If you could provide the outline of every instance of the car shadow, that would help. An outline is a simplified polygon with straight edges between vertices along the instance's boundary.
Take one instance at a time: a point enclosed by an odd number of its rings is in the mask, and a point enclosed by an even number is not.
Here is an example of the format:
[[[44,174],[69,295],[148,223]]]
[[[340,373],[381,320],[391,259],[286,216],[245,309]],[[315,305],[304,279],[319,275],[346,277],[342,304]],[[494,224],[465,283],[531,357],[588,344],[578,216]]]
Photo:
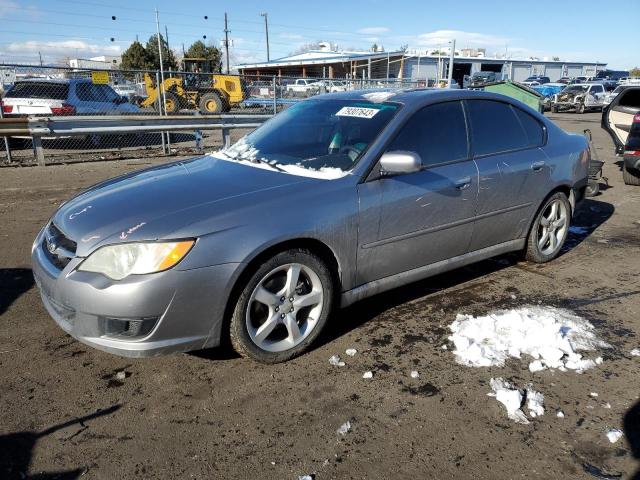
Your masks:
[[[389,310],[412,301],[422,298],[429,299],[438,297],[443,291],[515,265],[523,259],[519,253],[510,253],[460,268],[378,294],[335,312],[326,327],[318,342],[318,346],[329,343],[364,324]],[[472,295],[468,295],[469,302],[473,301]]]
[[[34,280],[32,272],[30,268],[0,268],[0,316],[4,313],[15,300],[34,286]]]
[[[26,431],[0,435],[0,477],[4,479],[26,479],[24,478],[43,480],[72,480],[83,476],[87,471],[86,467],[75,468],[70,470],[51,472],[42,472],[32,475],[28,473],[34,450],[39,439],[66,428],[78,424],[78,430],[70,434],[69,439],[88,428],[85,422],[101,416],[108,415],[120,409],[121,405],[117,404],[110,407],[85,416],[73,419],[50,427],[40,432]]]
[[[632,456],[640,462],[640,402],[638,402],[628,410],[623,419],[623,430],[626,438],[630,446]],[[640,480],[640,465],[638,469],[633,475],[628,478],[631,480]]]
[[[561,256],[578,246],[594,232],[599,227],[603,224],[613,215],[615,208],[612,204],[600,200],[590,199],[584,199],[576,210],[572,220],[567,239],[560,253]]]
[[[616,161],[615,160],[614,165],[616,165],[619,169],[621,173],[623,170],[624,161],[621,159]]]

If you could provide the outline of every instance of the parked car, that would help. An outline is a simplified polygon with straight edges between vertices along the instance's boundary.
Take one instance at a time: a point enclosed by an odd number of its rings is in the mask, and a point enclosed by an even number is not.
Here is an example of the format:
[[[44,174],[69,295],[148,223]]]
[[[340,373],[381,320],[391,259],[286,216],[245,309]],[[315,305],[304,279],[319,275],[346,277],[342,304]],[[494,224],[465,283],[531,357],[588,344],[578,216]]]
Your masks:
[[[527,82],[536,82],[541,85],[541,84],[550,83],[550,78],[545,76],[531,76],[527,78],[526,78],[523,83],[527,84]]]
[[[640,185],[640,86],[628,86],[621,91],[603,111],[601,125],[610,135],[614,143],[617,154],[623,155],[623,181],[629,185]]]
[[[567,85],[571,83],[571,78],[569,77],[562,77],[557,80],[557,83],[561,83]]]
[[[543,108],[546,110],[550,110],[553,99],[555,94],[560,93],[567,85],[560,83],[545,83],[547,84],[532,86],[531,88],[539,93],[543,96]]]
[[[470,78],[467,85],[465,85],[465,88],[473,88],[482,86],[488,83],[495,82],[501,79],[501,74],[499,73],[487,71],[480,71],[474,73]]]
[[[607,92],[605,93],[604,102],[604,106],[609,105],[616,96],[620,93],[626,88],[626,85],[620,85],[613,90],[614,91]]]
[[[90,79],[59,79],[53,80],[39,79],[19,80],[7,91],[3,99],[3,111],[5,115],[15,116],[34,115],[69,115],[92,114],[111,114],[134,113],[140,110],[137,106],[128,102],[126,98],[119,95],[107,84],[93,84]]]
[[[285,90],[287,94],[295,96],[306,96],[310,94],[315,94],[319,92],[319,86],[313,84],[317,83],[317,80],[308,78],[303,78],[299,79],[296,79],[293,83],[286,85]]]
[[[566,133],[537,112],[509,97],[471,90],[356,91],[317,96],[291,106],[226,150],[194,159],[153,167],[100,183],[64,203],[39,232],[32,247],[33,273],[47,311],[64,330],[87,345],[124,356],[144,356],[216,346],[227,337],[240,354],[268,363],[287,360],[307,350],[319,336],[333,309],[438,273],[507,252],[522,251],[531,262],[549,262],[561,252],[575,207],[585,193],[590,152],[585,137]]]
[[[583,113],[590,110],[601,110],[604,105],[605,89],[601,83],[583,83],[570,85],[565,88],[559,93],[554,95],[551,105],[551,111],[555,113],[559,111],[565,111],[572,110],[577,113]]]

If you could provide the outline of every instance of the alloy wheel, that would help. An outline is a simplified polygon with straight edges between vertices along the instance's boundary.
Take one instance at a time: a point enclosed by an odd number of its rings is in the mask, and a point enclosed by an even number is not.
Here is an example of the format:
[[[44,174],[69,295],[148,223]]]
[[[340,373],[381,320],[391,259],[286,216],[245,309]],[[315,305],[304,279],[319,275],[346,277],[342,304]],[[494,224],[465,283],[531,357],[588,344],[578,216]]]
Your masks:
[[[565,203],[560,200],[555,200],[548,204],[541,217],[539,222],[537,240],[538,248],[543,255],[554,255],[561,247],[569,225],[569,217],[567,208]]]
[[[245,315],[247,331],[252,342],[261,349],[270,352],[280,352],[288,350],[300,344],[314,329],[322,312],[324,299],[324,290],[319,277],[310,267],[297,263],[291,263],[277,267],[264,276],[254,289],[250,297]]]

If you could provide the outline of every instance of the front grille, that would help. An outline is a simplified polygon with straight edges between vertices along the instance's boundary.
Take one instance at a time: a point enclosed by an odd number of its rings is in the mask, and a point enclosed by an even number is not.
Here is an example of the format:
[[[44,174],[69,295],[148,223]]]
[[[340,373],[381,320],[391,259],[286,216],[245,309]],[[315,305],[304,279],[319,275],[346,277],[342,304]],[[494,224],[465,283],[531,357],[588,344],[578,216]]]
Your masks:
[[[60,270],[64,269],[66,266],[75,255],[78,244],[66,236],[57,226],[52,223],[50,223],[45,232],[44,239],[42,246],[44,252],[49,261]]]

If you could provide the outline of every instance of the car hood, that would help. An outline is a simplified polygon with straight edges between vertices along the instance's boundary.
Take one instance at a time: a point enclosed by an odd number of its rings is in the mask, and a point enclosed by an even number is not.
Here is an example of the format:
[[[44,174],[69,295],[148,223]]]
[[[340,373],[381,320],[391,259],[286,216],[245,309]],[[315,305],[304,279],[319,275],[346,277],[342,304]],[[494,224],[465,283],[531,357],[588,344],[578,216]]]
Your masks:
[[[105,181],[88,189],[61,206],[54,216],[53,221],[62,232],[77,243],[77,256],[85,256],[99,246],[112,243],[173,238],[170,234],[215,215],[223,208],[228,215],[230,206],[228,201],[233,199],[234,204],[246,204],[246,197],[289,186],[324,181],[284,173],[205,156],[186,161],[180,161],[143,170]]]
[[[586,92],[582,91],[578,92],[563,92],[565,91],[558,93],[558,100],[563,102],[575,100],[574,99],[579,96],[584,96]]]

